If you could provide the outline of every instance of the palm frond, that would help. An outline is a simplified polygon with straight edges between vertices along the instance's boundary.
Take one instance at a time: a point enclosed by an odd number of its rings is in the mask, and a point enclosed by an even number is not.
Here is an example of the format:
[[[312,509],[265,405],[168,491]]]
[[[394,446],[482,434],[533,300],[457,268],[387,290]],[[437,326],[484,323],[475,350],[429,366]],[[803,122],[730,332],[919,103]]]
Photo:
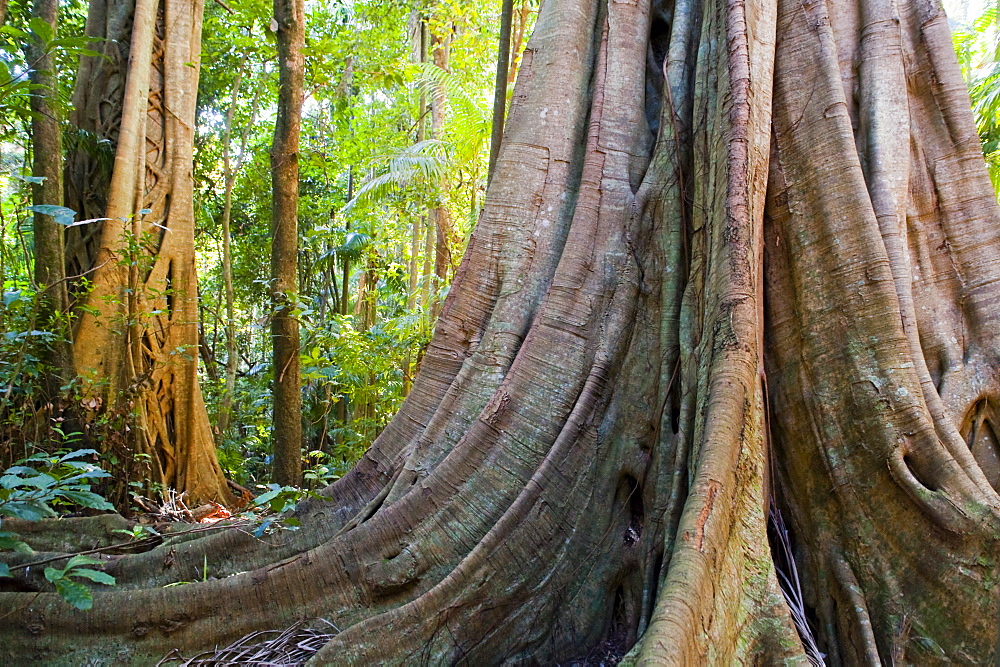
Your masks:
[[[412,185],[420,183],[430,183],[439,179],[446,173],[449,160],[445,142],[438,140],[425,140],[405,148],[398,153],[387,158],[385,171],[365,180],[352,199],[343,209],[344,213],[350,212],[357,204],[376,204]]]

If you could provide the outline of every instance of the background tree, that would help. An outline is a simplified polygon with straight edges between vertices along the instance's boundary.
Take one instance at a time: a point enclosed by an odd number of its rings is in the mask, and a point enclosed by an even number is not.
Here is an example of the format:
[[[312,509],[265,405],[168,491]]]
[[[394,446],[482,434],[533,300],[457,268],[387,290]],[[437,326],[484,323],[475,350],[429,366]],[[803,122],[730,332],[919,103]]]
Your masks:
[[[69,416],[63,410],[72,407],[59,390],[74,377],[67,340],[68,322],[65,301],[61,247],[64,225],[73,220],[61,206],[60,178],[59,119],[65,110],[66,78],[56,74],[71,70],[87,42],[77,35],[82,31],[83,10],[78,2],[65,3],[60,19],[69,36],[55,34],[54,25],[37,14],[53,17],[51,9],[22,4],[13,5],[0,32],[0,51],[3,55],[0,71],[0,135],[3,141],[0,169],[3,195],[0,199],[0,282],[3,286],[3,297],[0,301],[0,456],[0,465],[9,465],[17,458],[33,453],[34,443],[44,442],[52,424],[59,425]],[[32,150],[32,133],[39,138],[39,151]],[[38,213],[39,235],[36,240],[34,213]]]
[[[256,119],[260,88],[256,90],[249,120],[240,133],[240,144],[235,163],[232,156],[233,127],[239,94],[249,65],[250,53],[244,55],[232,89],[231,100],[225,115],[222,152],[224,186],[223,207],[221,218],[223,249],[221,262],[225,295],[226,337],[225,383],[218,411],[216,430],[220,437],[227,431],[231,418],[239,359],[237,349],[235,299],[232,264],[232,232],[231,227],[233,200],[232,195],[237,173],[242,166],[247,155],[247,142],[252,125]]]
[[[511,64],[510,51],[511,32],[513,15],[513,0],[504,0],[502,5],[500,33],[497,60],[497,71],[494,98],[488,176],[492,176],[502,137],[503,127],[506,114],[508,83],[508,68]]]
[[[274,426],[274,480],[280,484],[299,484],[301,480],[302,441],[301,434],[301,387],[299,367],[299,341],[298,324],[294,312],[298,291],[297,253],[298,249],[298,158],[304,71],[302,50],[304,46],[305,13],[303,0],[275,0],[274,9],[278,47],[279,97],[272,152],[273,232],[271,260],[273,312],[271,322],[273,340]]]
[[[260,261],[259,249],[270,241],[270,166],[266,158],[273,140],[273,106],[276,102],[273,35],[268,28],[274,12],[271,2],[249,2],[231,7],[233,14],[214,2],[206,9],[201,73],[199,84],[194,167],[196,231],[195,248],[201,263],[199,278],[206,381],[202,382],[227,475],[246,483],[245,470],[237,462],[247,460],[247,455],[229,456],[235,442],[245,443],[250,433],[270,441],[270,388],[259,369],[247,375],[254,367],[270,368],[271,338],[266,328],[257,324],[269,311],[268,264]],[[261,453],[260,480],[269,479],[270,471]],[[248,398],[246,381],[253,383],[253,398]],[[211,380],[213,375],[222,379],[222,385]]]
[[[35,182],[32,187],[33,203],[36,207],[63,206],[63,169],[59,93],[55,56],[50,52],[50,43],[57,33],[58,17],[58,2],[54,0],[37,0],[32,7],[32,16],[41,22],[34,25],[48,27],[48,35],[36,35],[28,46],[28,62],[32,64],[31,81],[37,87],[31,98],[31,139],[33,159],[32,172]],[[61,340],[53,344],[54,382],[50,382],[49,395],[56,395],[60,385],[73,379],[72,350],[65,339],[69,302],[65,268],[64,227],[56,222],[55,216],[41,212],[45,208],[39,208],[34,211],[33,232],[35,282],[42,295],[42,305],[39,323],[42,329],[61,331]]]
[[[456,26],[450,55],[457,64],[450,74],[436,68],[430,74],[410,62],[406,7],[362,2],[349,7],[333,4],[315,7],[307,18],[306,98],[300,147],[299,278],[304,441],[313,473],[330,480],[346,471],[393,415],[430,335],[434,251],[432,246],[427,281],[422,280],[424,225],[419,217],[436,200],[448,207],[459,239],[465,239],[482,203],[489,118],[486,103],[494,72],[478,55],[492,41],[496,9],[481,3],[452,3],[449,10]],[[233,6],[234,16],[215,4],[208,7],[196,153],[197,245],[200,261],[206,357],[224,375],[226,326],[235,323],[238,360],[231,425],[219,435],[223,467],[232,478],[248,486],[267,480],[272,435],[269,332],[259,324],[269,311],[268,275],[258,249],[269,242],[270,194],[266,159],[276,104],[275,67],[263,28],[270,22],[270,3]],[[242,86],[233,122],[247,129],[247,158],[235,175],[231,226],[235,318],[226,322],[222,263],[217,258],[224,241],[220,222],[224,208],[223,134],[234,81],[245,53],[251,53],[246,76],[254,85]],[[419,97],[435,80],[443,86],[452,113],[446,118],[444,140],[419,148]],[[205,386],[211,406],[222,403],[223,390],[207,376]],[[346,211],[351,172],[355,188],[366,192]],[[435,195],[441,178],[450,181],[447,199]],[[412,250],[413,231],[420,235],[420,246]],[[409,375],[402,370],[407,354],[411,359]],[[425,302],[419,298],[424,283],[429,296]],[[235,138],[231,154],[241,150]],[[260,109],[251,123],[252,108]]]

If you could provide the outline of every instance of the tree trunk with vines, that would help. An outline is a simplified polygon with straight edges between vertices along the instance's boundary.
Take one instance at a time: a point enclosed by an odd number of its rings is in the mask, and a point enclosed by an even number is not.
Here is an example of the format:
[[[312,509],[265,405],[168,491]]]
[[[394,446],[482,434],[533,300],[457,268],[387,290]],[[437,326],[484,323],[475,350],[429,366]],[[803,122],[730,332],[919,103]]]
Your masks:
[[[88,35],[108,40],[100,45],[107,58],[83,57],[74,94],[73,124],[77,127],[76,142],[66,173],[67,205],[86,219],[105,218],[100,222],[73,228],[67,240],[67,263],[71,274],[84,278],[76,284],[77,320],[74,341],[75,368],[85,383],[89,406],[114,417],[129,415],[128,442],[135,452],[147,455],[152,481],[186,492],[191,502],[232,500],[216,456],[208,418],[198,381],[197,281],[195,276],[192,153],[202,9],[201,0],[139,0],[135,2],[94,0],[87,21]]]
[[[303,56],[305,21],[303,0],[274,0],[274,11],[277,27],[279,70],[279,91],[278,110],[271,155],[273,205],[272,220],[271,285],[273,311],[271,321],[273,349],[272,362],[274,407],[273,416],[274,482],[285,485],[300,485],[302,471],[302,439],[301,434],[302,404],[299,362],[299,326],[294,311],[298,293],[298,158],[303,90],[304,64]]]

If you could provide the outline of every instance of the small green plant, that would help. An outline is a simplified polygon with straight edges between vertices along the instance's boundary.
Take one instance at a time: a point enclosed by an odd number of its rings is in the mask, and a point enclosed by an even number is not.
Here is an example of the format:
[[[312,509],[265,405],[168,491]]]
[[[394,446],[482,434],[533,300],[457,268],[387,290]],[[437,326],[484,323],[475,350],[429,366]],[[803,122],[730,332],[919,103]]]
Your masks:
[[[114,533],[123,535],[134,541],[146,540],[151,538],[160,536],[160,533],[150,526],[141,524],[135,524],[130,530],[120,529],[113,531]]]
[[[46,567],[44,571],[45,578],[55,586],[57,592],[66,602],[80,610],[89,610],[93,604],[93,597],[90,589],[73,578],[85,579],[98,583],[112,586],[116,584],[115,578],[106,573],[88,566],[101,565],[102,561],[82,555],[78,555],[71,558],[64,568]]]
[[[40,453],[19,461],[0,476],[0,515],[33,521],[56,516],[54,507],[79,506],[100,510],[113,511],[114,507],[99,495],[91,491],[91,480],[111,476],[98,466],[80,459],[98,454],[94,449],[80,449],[71,452],[52,455]]]
[[[267,513],[261,518],[257,519],[259,522],[253,532],[254,537],[260,538],[272,529],[282,529],[295,530],[300,527],[300,522],[296,519],[287,515],[294,510],[298,502],[308,497],[313,498],[323,498],[316,493],[306,490],[288,486],[280,486],[276,484],[271,484],[267,486],[269,490],[256,498],[252,504],[252,508],[264,509]]]
[[[30,521],[56,516],[58,509],[78,506],[100,510],[114,510],[113,506],[99,495],[91,491],[90,482],[110,475],[98,466],[81,459],[98,454],[94,449],[80,449],[69,452],[60,452],[53,455],[41,453],[19,461],[0,475],[0,517],[10,517]],[[91,609],[93,603],[92,594],[86,586],[75,579],[84,579],[107,585],[115,585],[115,578],[89,566],[100,565],[101,561],[82,555],[71,557],[63,568],[47,567],[44,571],[45,578],[55,586],[57,592],[66,602],[81,610]],[[31,548],[12,531],[0,531],[0,550],[10,550],[22,553],[32,553]],[[0,577],[11,577],[10,567],[5,563],[0,563]],[[64,435],[64,442],[73,439]]]
[[[302,472],[305,481],[305,485],[312,489],[324,487],[334,482],[345,474],[350,466],[345,464],[343,460],[339,461],[332,456],[320,450],[312,450],[308,454],[305,461],[312,464]]]

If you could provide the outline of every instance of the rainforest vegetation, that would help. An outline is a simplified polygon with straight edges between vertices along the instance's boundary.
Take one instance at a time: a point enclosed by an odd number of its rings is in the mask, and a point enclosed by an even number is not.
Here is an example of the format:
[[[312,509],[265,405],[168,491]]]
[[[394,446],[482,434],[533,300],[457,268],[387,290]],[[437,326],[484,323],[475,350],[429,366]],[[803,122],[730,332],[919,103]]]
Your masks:
[[[200,654],[231,662],[689,664],[792,660],[815,664],[987,662],[1000,652],[1000,12],[996,5],[949,22],[935,0],[272,0],[0,0],[0,636],[0,661],[92,663],[180,661]]]
[[[298,188],[294,317],[300,328],[301,419],[307,486],[320,487],[344,474],[383,428],[409,390],[440,307],[483,201],[488,163],[499,8],[479,3],[453,3],[418,11],[404,3],[351,3],[311,5],[306,15]],[[9,73],[3,117],[5,181],[3,256],[5,299],[3,309],[4,461],[7,465],[57,441],[63,419],[73,419],[74,439],[102,451],[101,465],[113,474],[111,493],[124,510],[134,481],[153,497],[162,490],[131,442],[113,442],[141,416],[131,406],[90,408],[85,388],[72,372],[59,373],[50,348],[73,338],[74,316],[93,280],[91,258],[80,252],[100,234],[101,221],[81,223],[107,215],[104,189],[111,177],[120,116],[108,110],[112,102],[123,105],[120,74],[97,95],[88,71],[122,67],[132,29],[127,16],[102,43],[82,39],[88,5],[60,6],[58,36],[24,5],[10,6],[4,29]],[[249,489],[269,481],[272,450],[271,291],[271,148],[278,105],[278,71],[272,4],[247,2],[232,6],[211,2],[205,9],[201,45],[184,67],[199,65],[192,152],[193,250],[198,282],[183,296],[175,285],[147,289],[196,299],[197,338],[175,353],[196,360],[211,433],[225,477]],[[37,33],[58,65],[58,94],[46,99],[59,125],[68,174],[67,196],[31,194],[33,154],[48,148],[32,141],[30,100],[39,97],[26,72],[38,62],[20,47]],[[35,278],[41,261],[32,228],[32,205],[65,205],[66,249],[70,306],[48,327],[38,321],[46,283]],[[537,8],[525,3],[515,11],[514,40],[519,57]],[[148,272],[151,252],[143,232],[127,239],[130,263]],[[439,233],[430,217],[435,210],[447,212]],[[115,390],[123,394],[141,383],[132,377]],[[121,217],[149,218],[143,205]],[[76,415],[81,398],[90,413]]]

